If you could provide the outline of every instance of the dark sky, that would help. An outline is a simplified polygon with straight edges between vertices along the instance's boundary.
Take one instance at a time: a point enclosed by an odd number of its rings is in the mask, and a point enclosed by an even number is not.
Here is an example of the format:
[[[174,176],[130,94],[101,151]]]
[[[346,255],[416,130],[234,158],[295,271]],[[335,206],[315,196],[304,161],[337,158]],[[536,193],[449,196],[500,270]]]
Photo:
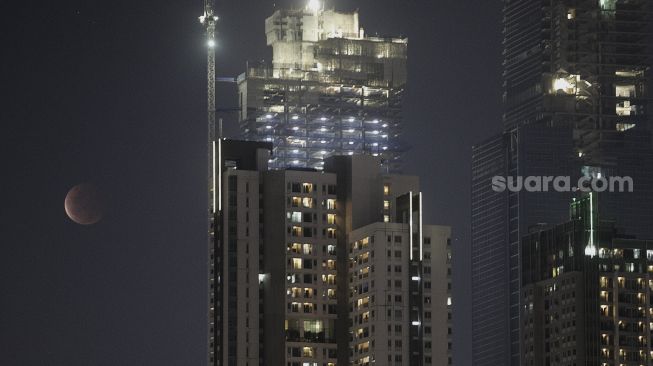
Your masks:
[[[12,17],[3,21],[1,137],[2,165],[0,227],[0,365],[60,365],[202,365],[205,359],[206,246],[205,233],[205,53],[201,27],[196,21],[202,10],[202,0],[184,1],[71,0],[42,2],[14,2],[1,12]],[[454,253],[455,353],[457,365],[469,365],[469,166],[471,145],[500,130],[501,107],[500,102],[501,4],[500,0],[338,0],[331,3],[341,10],[360,9],[361,22],[367,33],[409,36],[409,84],[405,118],[406,139],[414,146],[407,157],[406,173],[421,175],[428,222],[453,225],[456,240]],[[269,59],[271,51],[265,46],[264,19],[273,12],[274,2],[246,0],[218,2],[219,24],[218,75],[235,76],[243,71],[245,60]],[[74,185],[86,181],[97,183],[106,194],[110,204],[104,221],[87,228],[70,222],[63,209],[64,194]],[[236,103],[233,85],[220,86],[218,107],[232,107]],[[236,132],[234,117],[224,116],[227,134]],[[275,5],[301,5],[304,1],[284,0]]]

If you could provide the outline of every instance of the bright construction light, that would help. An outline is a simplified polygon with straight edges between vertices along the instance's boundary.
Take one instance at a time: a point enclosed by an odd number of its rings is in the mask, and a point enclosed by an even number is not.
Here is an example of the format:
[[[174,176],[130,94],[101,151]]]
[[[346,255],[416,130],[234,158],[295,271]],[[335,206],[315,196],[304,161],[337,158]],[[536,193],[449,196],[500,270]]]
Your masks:
[[[559,78],[554,81],[554,90],[556,91],[561,90],[565,91],[568,89],[572,88],[573,86],[567,79],[563,78]]]
[[[307,9],[313,12],[317,12],[321,9],[321,5],[319,0],[309,0],[308,4],[307,5]]]
[[[274,117],[272,116],[274,115],[268,114],[264,117],[268,119],[270,119]]]
[[[325,117],[321,117],[320,119],[321,121],[325,121],[328,119]]]
[[[211,48],[215,47],[216,43],[215,40],[211,39],[210,39],[207,44],[209,44],[207,45]]]
[[[266,129],[272,129],[272,126],[268,126],[270,125],[266,126]]]
[[[300,130],[298,129],[300,128],[296,126],[292,128],[294,131]]]
[[[295,115],[291,118],[294,120],[298,120],[299,118],[299,116]]]

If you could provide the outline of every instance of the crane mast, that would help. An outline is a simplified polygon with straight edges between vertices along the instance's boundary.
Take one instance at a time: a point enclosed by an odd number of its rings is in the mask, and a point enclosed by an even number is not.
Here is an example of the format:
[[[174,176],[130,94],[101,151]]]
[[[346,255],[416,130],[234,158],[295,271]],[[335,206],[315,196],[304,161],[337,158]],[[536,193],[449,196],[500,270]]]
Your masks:
[[[219,209],[217,193],[214,186],[215,174],[213,165],[216,159],[214,159],[216,138],[215,132],[216,122],[216,107],[215,84],[216,80],[215,65],[215,31],[218,18],[214,13],[212,0],[205,0],[204,11],[204,15],[199,17],[200,21],[204,26],[205,30],[207,50],[207,113],[208,131],[209,155],[209,205],[211,213],[215,213]]]
[[[209,282],[208,287],[209,292],[208,315],[208,336],[207,341],[208,351],[207,360],[209,365],[220,365],[222,361],[222,346],[220,337],[221,327],[221,312],[219,308],[222,299],[221,278],[221,236],[219,232],[221,217],[221,142],[221,136],[216,136],[216,105],[215,84],[216,80],[215,65],[215,48],[216,44],[215,35],[218,17],[214,13],[214,7],[213,0],[204,0],[204,14],[198,18],[205,29],[207,53],[207,89],[208,161],[208,273]]]

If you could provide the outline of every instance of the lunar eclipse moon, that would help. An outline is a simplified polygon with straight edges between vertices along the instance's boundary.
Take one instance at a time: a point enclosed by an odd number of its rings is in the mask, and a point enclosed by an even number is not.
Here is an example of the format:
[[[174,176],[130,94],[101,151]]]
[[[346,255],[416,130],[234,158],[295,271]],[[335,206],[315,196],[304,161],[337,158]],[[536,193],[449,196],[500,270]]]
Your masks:
[[[67,193],[64,204],[66,213],[71,220],[80,225],[92,225],[100,221],[103,215],[103,209],[102,200],[98,189],[94,185],[87,183],[83,183],[72,187],[68,193]]]

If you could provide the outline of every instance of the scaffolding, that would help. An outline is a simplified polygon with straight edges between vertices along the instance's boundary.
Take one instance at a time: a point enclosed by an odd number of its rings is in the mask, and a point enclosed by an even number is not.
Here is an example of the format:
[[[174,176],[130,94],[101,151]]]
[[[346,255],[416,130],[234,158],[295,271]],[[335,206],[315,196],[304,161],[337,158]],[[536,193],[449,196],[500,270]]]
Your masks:
[[[350,27],[358,24],[356,13],[333,13],[328,16],[344,23],[342,27],[335,23],[328,26],[334,29],[346,28],[347,32],[310,31],[306,29],[312,15],[302,11],[286,12],[278,11],[267,22],[268,43],[273,46],[273,62],[250,65],[237,81],[240,93],[241,112],[240,125],[244,139],[271,142],[274,146],[273,156],[269,163],[272,169],[286,167],[323,169],[323,158],[334,155],[369,154],[380,157],[385,171],[398,173],[401,168],[401,155],[407,148],[401,141],[402,103],[406,81],[407,38],[365,37],[363,32],[352,32]],[[320,34],[308,42],[299,35],[312,32]],[[325,11],[318,16],[328,17]],[[329,23],[323,21],[314,24]]]

